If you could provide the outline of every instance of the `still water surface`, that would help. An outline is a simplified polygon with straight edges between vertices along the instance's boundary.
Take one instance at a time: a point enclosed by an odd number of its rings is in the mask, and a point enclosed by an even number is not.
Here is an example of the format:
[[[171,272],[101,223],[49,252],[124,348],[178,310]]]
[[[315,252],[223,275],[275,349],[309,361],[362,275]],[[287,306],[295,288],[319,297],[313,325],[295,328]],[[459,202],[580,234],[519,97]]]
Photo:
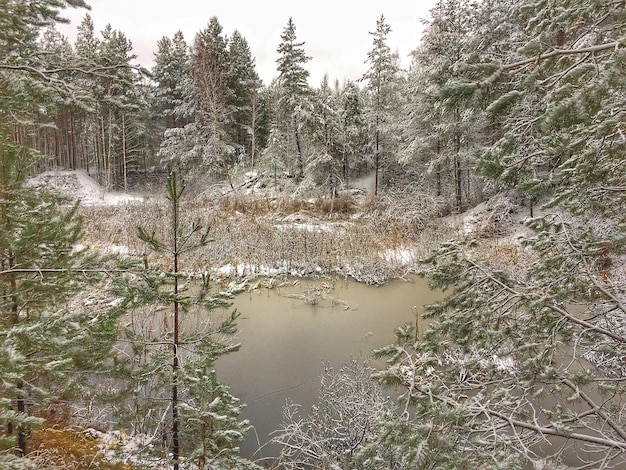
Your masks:
[[[319,389],[319,379],[323,369],[322,361],[336,367],[353,358],[370,358],[373,349],[389,344],[394,341],[393,328],[407,322],[414,322],[424,305],[440,300],[442,293],[428,290],[425,280],[413,278],[408,281],[394,281],[384,286],[375,287],[344,280],[297,280],[279,281],[270,289],[260,286],[238,296],[233,305],[242,314],[238,321],[240,351],[219,359],[217,369],[220,380],[231,387],[231,393],[248,405],[242,414],[254,426],[242,448],[242,455],[255,459],[275,455],[276,449],[267,447],[257,452],[258,447],[269,441],[270,433],[280,427],[282,408],[288,400],[302,405],[305,411],[316,402]]]

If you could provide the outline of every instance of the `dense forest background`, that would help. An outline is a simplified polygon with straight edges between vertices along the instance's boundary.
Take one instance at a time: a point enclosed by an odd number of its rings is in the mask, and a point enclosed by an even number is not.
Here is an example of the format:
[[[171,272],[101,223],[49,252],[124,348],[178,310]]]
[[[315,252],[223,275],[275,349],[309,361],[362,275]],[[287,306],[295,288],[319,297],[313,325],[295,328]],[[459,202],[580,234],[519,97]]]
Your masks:
[[[349,192],[354,179],[373,175],[373,204],[399,205],[403,214],[433,206],[428,218],[459,214],[485,200],[493,206],[494,224],[507,219],[513,211],[525,211],[524,230],[509,257],[491,249],[496,243],[471,232],[442,243],[424,260],[423,271],[432,285],[449,293],[445,300],[426,309],[432,326],[423,333],[406,324],[396,330],[397,342],[375,352],[389,364],[379,372],[350,367],[326,378],[320,404],[306,421],[288,411],[278,440],[283,446],[280,468],[551,468],[620,468],[626,461],[625,393],[626,315],[626,4],[620,0],[561,1],[549,0],[439,0],[406,71],[386,43],[391,27],[382,16],[373,22],[366,72],[358,82],[309,84],[305,43],[297,37],[295,23],[288,18],[277,48],[277,76],[269,85],[260,82],[246,39],[237,31],[225,33],[216,17],[192,39],[179,34],[159,40],[152,70],[135,65],[130,41],[111,25],[97,34],[87,14],[73,44],[55,30],[63,6],[85,7],[83,0],[0,1],[0,438],[0,466],[32,469],[37,456],[28,454],[33,429],[55,418],[51,404],[88,398],[91,380],[126,385],[115,398],[121,419],[151,438],[144,448],[159,448],[177,470],[181,462],[201,468],[256,468],[237,452],[250,423],[238,419],[242,407],[211,371],[215,358],[238,349],[226,340],[235,330],[236,313],[219,323],[204,323],[190,336],[179,330],[179,313],[220,306],[229,295],[211,294],[211,274],[200,275],[200,292],[187,292],[180,260],[209,243],[208,228],[183,216],[181,175],[198,193],[215,182],[234,189],[244,174],[292,197],[336,198]],[[127,189],[155,174],[167,175],[166,211],[169,236],[139,229],[141,243],[166,257],[167,263],[109,257],[77,248],[83,234],[75,205],[27,185],[27,177],[49,169],[84,169],[105,187]],[[158,335],[149,321],[120,327],[122,315],[165,311],[171,307],[174,316],[159,318]],[[401,386],[400,409],[387,406],[377,384]],[[88,288],[102,297],[76,302]],[[425,224],[405,226],[405,231],[422,232]],[[372,401],[360,401],[367,385]]]
[[[187,177],[204,177],[211,181],[227,179],[239,171],[263,171],[280,179],[295,178],[301,191],[317,190],[333,196],[341,188],[349,188],[350,180],[375,171],[375,191],[382,187],[388,190],[412,183],[437,196],[453,193],[456,211],[479,199],[482,185],[473,172],[472,146],[481,140],[479,135],[464,139],[470,132],[481,132],[478,122],[468,129],[469,115],[445,116],[440,126],[448,128],[445,137],[434,139],[426,132],[427,117],[418,109],[438,92],[418,86],[430,74],[437,75],[441,87],[447,79],[461,80],[452,64],[431,62],[438,47],[460,48],[455,38],[439,28],[450,29],[463,36],[455,23],[467,14],[453,5],[441,5],[422,47],[416,49],[410,71],[400,69],[399,60],[386,43],[391,27],[381,15],[372,32],[372,49],[364,59],[368,69],[360,80],[330,83],[326,77],[316,88],[309,85],[305,44],[296,37],[296,25],[289,18],[277,47],[277,77],[268,84],[260,82],[247,40],[237,31],[227,34],[214,16],[194,38],[184,38],[181,32],[158,41],[153,69],[147,71],[134,62],[130,40],[110,25],[97,34],[88,13],[77,28],[77,37],[73,45],[50,25],[30,45],[29,58],[37,57],[40,76],[25,64],[12,64],[25,80],[44,80],[52,87],[44,102],[29,110],[29,116],[12,126],[13,139],[46,155],[39,168],[87,169],[105,187],[128,189],[129,180],[176,168]]]

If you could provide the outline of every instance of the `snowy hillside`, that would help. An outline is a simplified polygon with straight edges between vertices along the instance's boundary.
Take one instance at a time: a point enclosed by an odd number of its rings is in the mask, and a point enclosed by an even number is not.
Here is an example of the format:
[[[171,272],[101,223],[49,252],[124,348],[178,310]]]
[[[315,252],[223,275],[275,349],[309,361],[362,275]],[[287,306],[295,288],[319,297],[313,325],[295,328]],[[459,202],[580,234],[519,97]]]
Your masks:
[[[49,171],[41,174],[29,180],[29,184],[36,186],[43,186],[50,189],[54,189],[71,198],[80,201],[82,205],[115,205],[135,201],[140,201],[144,199],[141,195],[119,192],[111,192],[106,190],[84,170],[77,170],[75,171]]]

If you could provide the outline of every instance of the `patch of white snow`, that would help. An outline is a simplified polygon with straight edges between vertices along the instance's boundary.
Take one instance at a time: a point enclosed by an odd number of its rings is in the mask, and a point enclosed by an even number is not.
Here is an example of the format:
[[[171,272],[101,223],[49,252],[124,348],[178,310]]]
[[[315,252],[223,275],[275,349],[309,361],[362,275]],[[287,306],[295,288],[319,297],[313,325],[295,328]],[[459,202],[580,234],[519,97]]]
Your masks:
[[[380,253],[380,256],[387,262],[396,266],[408,266],[416,263],[416,257],[415,250],[407,248],[394,248],[392,249],[387,249]]]
[[[108,191],[104,188],[84,170],[66,171],[54,170],[40,174],[29,180],[29,184],[36,186],[43,186],[54,189],[75,200],[79,200],[81,204],[90,206],[103,205],[115,205],[135,201],[143,201],[143,196],[120,192]]]

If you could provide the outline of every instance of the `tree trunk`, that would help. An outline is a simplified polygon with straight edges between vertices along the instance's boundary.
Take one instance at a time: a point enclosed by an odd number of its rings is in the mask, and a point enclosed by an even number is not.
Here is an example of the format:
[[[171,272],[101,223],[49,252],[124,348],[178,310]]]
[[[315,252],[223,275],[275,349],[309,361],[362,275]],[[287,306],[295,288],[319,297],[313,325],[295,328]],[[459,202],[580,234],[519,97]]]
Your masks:
[[[17,384],[18,397],[17,398],[17,411],[20,413],[26,414],[26,405],[25,400],[23,395],[24,391],[24,383],[20,380]],[[20,427],[18,430],[18,443],[19,455],[22,456],[26,455],[27,445],[27,431]]]
[[[342,172],[344,184],[346,190],[349,189],[348,172],[348,156],[347,154],[345,141],[344,140],[342,152],[343,156],[342,160],[343,164]]]
[[[256,123],[257,115],[256,117],[257,109],[256,105],[257,103],[257,93],[255,92],[252,100],[251,119],[251,137],[250,151],[251,159],[251,170],[254,170],[255,162],[256,138]]]
[[[111,187],[113,180],[113,161],[114,157],[113,138],[113,113],[111,109],[109,109],[108,118],[108,131],[107,156],[107,169],[106,173],[107,181],[106,187],[108,188]]]
[[[459,154],[455,152],[454,159],[454,171],[455,189],[456,209],[459,214],[462,212],[462,174]]]
[[[463,210],[462,203],[462,174],[460,157],[461,139],[459,128],[461,120],[459,109],[455,110],[455,128],[453,136],[453,149],[454,153],[453,158],[453,170],[455,190],[456,211],[460,214]]]
[[[127,192],[127,163],[126,140],[125,114],[122,111],[122,153],[123,175],[124,191]]]
[[[441,157],[441,142],[438,138],[436,149],[436,163],[435,168],[436,182],[436,194],[438,197],[442,195],[442,167],[440,159]]]
[[[293,117],[295,137],[297,150],[299,170],[299,178],[302,180],[304,177],[304,161],[302,153],[300,138],[298,127],[297,117],[296,117],[295,112]]]
[[[70,110],[69,123],[69,127],[68,131],[69,135],[68,144],[68,148],[70,156],[70,164],[72,170],[76,170],[79,166],[77,155],[77,150],[75,130],[75,121],[74,112]]]
[[[380,141],[379,134],[379,130],[377,127],[375,135],[375,182],[374,195],[377,196],[378,192],[379,182],[379,178],[380,156],[380,147],[379,149]],[[377,126],[378,128],[378,121]]]
[[[19,321],[19,314],[17,293],[18,291],[17,282],[15,278],[15,274],[10,274],[10,283],[11,303],[12,321],[15,326]],[[16,385],[17,392],[16,401],[16,408],[19,413],[26,413],[26,403],[23,395],[24,385],[23,381],[19,379]],[[26,453],[27,441],[27,434],[25,429],[18,427],[18,452],[20,456],[24,456]],[[9,251],[8,256],[8,266],[9,270],[13,269],[15,265],[15,259],[13,251]],[[10,434],[13,430],[11,425]]]
[[[178,280],[178,201],[175,196],[172,200],[173,214],[173,245],[174,267],[174,327],[173,350],[173,360],[172,367],[173,375],[172,379],[173,383],[172,388],[172,452],[173,466],[174,470],[179,470],[179,457],[180,453],[179,432],[178,399],[178,384],[179,362],[178,356],[179,336],[179,312],[178,291],[179,289]]]

